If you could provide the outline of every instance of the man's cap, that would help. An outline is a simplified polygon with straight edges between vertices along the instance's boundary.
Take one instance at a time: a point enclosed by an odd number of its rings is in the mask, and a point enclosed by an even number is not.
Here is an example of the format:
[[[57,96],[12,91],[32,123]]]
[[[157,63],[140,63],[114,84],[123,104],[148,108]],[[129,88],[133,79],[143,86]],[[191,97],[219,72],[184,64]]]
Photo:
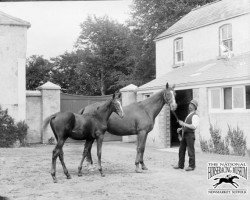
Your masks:
[[[190,101],[191,105],[192,103],[197,109],[198,105],[198,102],[197,101],[193,99],[193,100]]]

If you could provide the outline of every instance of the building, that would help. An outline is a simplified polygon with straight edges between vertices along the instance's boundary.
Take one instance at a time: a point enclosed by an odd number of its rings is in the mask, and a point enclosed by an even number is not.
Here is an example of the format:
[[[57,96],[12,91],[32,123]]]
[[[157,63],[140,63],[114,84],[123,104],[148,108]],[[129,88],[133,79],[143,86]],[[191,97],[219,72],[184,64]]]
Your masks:
[[[198,100],[199,104],[198,110],[200,118],[200,125],[197,131],[197,147],[199,144],[199,139],[206,139],[210,138],[209,127],[211,124],[221,129],[223,135],[227,134],[228,125],[234,128],[238,126],[244,133],[247,138],[247,145],[250,150],[250,128],[249,124],[250,118],[250,14],[250,0],[221,0],[194,9],[189,13],[164,32],[155,38],[156,50],[156,79],[142,86],[137,89],[137,99],[141,100],[164,88],[166,82],[176,85],[176,98],[178,105],[176,112],[180,119],[184,119],[188,112],[188,103],[193,98]],[[148,144],[163,147],[171,147],[178,143],[176,131],[178,124],[166,105],[157,118],[154,129],[148,136]],[[167,139],[162,141],[162,135],[166,135]]]
[[[14,117],[15,120],[25,120],[26,116],[26,92],[25,69],[26,56],[27,42],[27,30],[30,26],[30,23],[17,18],[11,16],[0,11],[0,75],[0,84],[1,88],[0,93],[0,105],[5,109],[7,108],[10,115]]]

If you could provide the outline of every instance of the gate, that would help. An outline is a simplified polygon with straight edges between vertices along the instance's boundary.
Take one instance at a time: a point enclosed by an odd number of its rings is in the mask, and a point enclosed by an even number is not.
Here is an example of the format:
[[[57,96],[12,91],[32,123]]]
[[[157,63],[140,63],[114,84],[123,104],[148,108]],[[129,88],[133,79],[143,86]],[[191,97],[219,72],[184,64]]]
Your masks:
[[[73,95],[69,94],[61,93],[60,98],[60,102],[61,108],[60,106],[60,111],[63,112],[69,111],[74,113],[78,113],[79,110],[91,104],[98,102],[104,102],[112,97],[112,95],[98,96],[91,96],[77,95]],[[105,134],[104,141],[121,141],[123,137],[119,136],[111,135],[110,133],[106,132]]]

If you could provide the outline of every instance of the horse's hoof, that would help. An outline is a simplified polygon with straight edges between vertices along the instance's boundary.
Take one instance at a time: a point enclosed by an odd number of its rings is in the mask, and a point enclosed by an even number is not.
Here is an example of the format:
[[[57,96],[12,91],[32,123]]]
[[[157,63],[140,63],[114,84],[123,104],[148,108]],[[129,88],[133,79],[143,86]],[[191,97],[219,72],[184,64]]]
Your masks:
[[[101,174],[101,177],[105,177],[105,174]]]
[[[142,170],[147,170],[149,169],[145,166],[142,166]]]
[[[53,178],[53,182],[56,183],[58,182],[56,178]]]
[[[71,179],[71,176],[69,175],[67,175],[67,179]]]
[[[82,177],[84,175],[82,173],[78,173],[78,177]]]
[[[135,172],[138,173],[142,173],[142,170],[138,169],[135,169]]]

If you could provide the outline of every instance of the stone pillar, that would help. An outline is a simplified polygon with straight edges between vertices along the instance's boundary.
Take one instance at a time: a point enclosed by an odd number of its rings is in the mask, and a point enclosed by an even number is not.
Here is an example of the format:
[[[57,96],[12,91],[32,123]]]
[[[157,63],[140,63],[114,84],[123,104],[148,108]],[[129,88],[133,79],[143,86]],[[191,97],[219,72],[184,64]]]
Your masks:
[[[55,113],[60,111],[60,93],[61,87],[50,82],[48,82],[39,87],[37,89],[41,91],[42,99],[42,115],[41,120],[42,118],[42,123],[43,125],[43,121],[49,116]],[[50,127],[48,127],[44,130],[41,131],[43,131],[41,135],[42,135],[42,143],[48,143],[48,139],[49,139],[52,137],[54,137],[54,135]]]
[[[158,121],[159,127],[158,133],[159,140],[157,144],[157,147],[160,148],[169,148],[171,145],[171,141],[170,136],[171,138],[170,129],[170,107],[168,105],[164,105],[164,106],[161,111],[157,117],[156,121]]]
[[[125,106],[137,101],[137,97],[136,90],[138,87],[132,84],[129,85],[121,89],[120,91],[122,94],[122,106]],[[137,139],[137,135],[132,135],[130,136],[123,136],[122,139],[123,142],[135,142]]]

